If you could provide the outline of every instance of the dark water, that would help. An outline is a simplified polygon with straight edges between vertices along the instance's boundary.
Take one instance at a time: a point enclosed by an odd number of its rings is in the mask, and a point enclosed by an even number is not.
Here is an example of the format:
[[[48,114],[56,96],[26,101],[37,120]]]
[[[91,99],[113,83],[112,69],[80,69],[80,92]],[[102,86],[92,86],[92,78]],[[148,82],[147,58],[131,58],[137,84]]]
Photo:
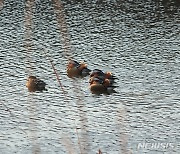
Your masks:
[[[0,150],[2,154],[19,153],[40,153],[44,154],[61,153],[98,153],[99,148],[103,153],[114,154],[124,154],[128,153],[139,154],[143,153],[152,154],[177,154],[180,150],[180,119],[180,86],[179,82],[180,76],[180,17],[178,1],[133,1],[129,0],[109,1],[104,0],[82,1],[64,1],[56,4],[55,1],[39,0],[30,3],[22,1],[5,0],[1,3],[0,20],[0,102]],[[66,67],[68,55],[79,61],[85,61],[91,70],[95,68],[113,72],[118,78],[116,91],[119,92],[111,95],[95,95],[89,92],[88,77],[81,79],[69,79],[66,75]],[[26,90],[25,83],[28,75],[36,75],[47,83],[47,92],[39,92],[31,93]],[[57,81],[48,57],[52,59],[67,95],[64,95]],[[149,144],[143,147],[143,143]]]

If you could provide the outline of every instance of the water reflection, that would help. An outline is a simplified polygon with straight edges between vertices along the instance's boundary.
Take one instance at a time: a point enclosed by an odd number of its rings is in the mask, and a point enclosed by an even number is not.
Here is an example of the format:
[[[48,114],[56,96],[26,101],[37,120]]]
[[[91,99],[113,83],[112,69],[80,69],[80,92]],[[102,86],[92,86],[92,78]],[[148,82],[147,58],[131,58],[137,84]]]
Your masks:
[[[38,115],[37,111],[38,107],[36,103],[37,102],[33,102],[32,95],[31,93],[28,97],[27,102],[29,103],[28,107],[29,105],[29,110],[28,108],[29,114],[28,116],[29,120],[29,127],[28,129],[30,132],[28,136],[29,140],[31,141],[32,149],[32,153],[35,154],[40,154],[41,152],[40,143],[38,139],[38,135],[37,134],[38,130],[37,128],[38,124],[37,120],[36,120],[38,116],[37,113]]]
[[[73,83],[74,93],[75,93],[77,98],[76,99],[76,105],[78,110],[79,118],[78,117],[79,121],[79,125],[77,126],[76,124],[76,130],[78,138],[78,141],[81,154],[82,153],[88,153],[89,150],[90,152],[91,147],[90,149],[90,144],[89,140],[90,141],[88,133],[88,118],[86,112],[87,112],[87,108],[85,102],[85,97],[83,91],[83,89],[79,86],[81,83],[77,81],[74,81]],[[79,88],[76,88],[77,87]]]

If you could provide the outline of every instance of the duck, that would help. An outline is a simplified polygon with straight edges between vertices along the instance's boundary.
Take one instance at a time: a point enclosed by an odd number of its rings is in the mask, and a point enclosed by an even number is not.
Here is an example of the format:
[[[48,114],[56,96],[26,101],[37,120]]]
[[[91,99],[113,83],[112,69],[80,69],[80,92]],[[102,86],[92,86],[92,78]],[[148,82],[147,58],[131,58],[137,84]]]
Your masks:
[[[34,76],[29,76],[26,83],[26,86],[30,92],[41,91],[42,93],[43,90],[47,91],[47,89],[45,87],[47,84],[43,81]]]
[[[105,74],[102,70],[96,69],[95,69],[91,72],[90,77],[95,76],[95,77],[99,76],[97,77],[102,77],[114,80],[118,78],[116,77],[110,72],[105,72]]]
[[[87,68],[87,64],[83,63],[80,63],[74,60],[70,60],[68,63],[67,68],[67,75],[69,78],[78,77],[85,77],[89,75],[90,75],[91,70]]]
[[[96,69],[95,69],[91,72],[90,77],[90,78],[95,77],[97,77],[102,80],[108,79],[111,84],[115,83],[115,80],[118,78],[110,72],[105,72],[105,74],[102,70]]]
[[[110,86],[114,85],[115,81],[112,79],[105,78],[104,76],[94,76],[90,77],[89,81],[90,85],[94,80],[94,79],[98,78],[101,82],[102,81],[105,86]]]
[[[93,94],[111,94],[117,92],[113,89],[117,87],[115,86],[114,86],[110,83],[109,79],[107,79],[103,80],[97,77],[90,78],[90,82],[89,80],[90,85],[90,89]]]

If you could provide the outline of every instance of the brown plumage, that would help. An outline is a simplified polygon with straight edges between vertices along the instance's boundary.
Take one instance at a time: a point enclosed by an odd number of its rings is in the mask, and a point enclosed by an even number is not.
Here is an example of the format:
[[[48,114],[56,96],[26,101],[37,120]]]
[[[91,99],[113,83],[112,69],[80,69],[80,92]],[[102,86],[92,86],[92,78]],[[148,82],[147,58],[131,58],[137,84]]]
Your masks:
[[[39,79],[34,76],[29,76],[26,83],[26,86],[30,92],[40,91],[47,90],[46,88],[45,90],[46,83],[43,81]]]
[[[76,77],[84,77],[90,74],[91,70],[87,68],[87,64],[83,63],[78,63],[77,61],[71,60],[70,60],[67,66],[67,76],[71,78]]]

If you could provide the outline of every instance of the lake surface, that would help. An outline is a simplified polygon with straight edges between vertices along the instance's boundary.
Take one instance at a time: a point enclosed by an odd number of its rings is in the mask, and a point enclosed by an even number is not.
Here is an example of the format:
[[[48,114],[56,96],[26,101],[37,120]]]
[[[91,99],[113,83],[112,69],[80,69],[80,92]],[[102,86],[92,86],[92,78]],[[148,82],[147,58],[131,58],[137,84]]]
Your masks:
[[[99,152],[110,154],[177,154],[180,150],[180,30],[180,11],[178,1],[164,1],[153,0],[141,1],[121,0],[117,1],[113,0],[84,0],[65,0],[61,1],[55,0],[33,0],[25,2],[21,0],[5,0],[0,3],[0,98],[0,151],[4,154],[16,153],[21,154],[62,154],[67,153],[80,154],[94,154]],[[85,61],[90,69],[96,68],[111,72],[118,76],[116,93],[109,95],[95,95],[90,93],[88,81],[89,77],[73,79],[68,78],[66,74],[66,65],[70,57],[78,61]],[[30,93],[25,86],[28,75],[34,75],[46,82],[48,91]],[[50,60],[55,66],[65,93],[63,91],[56,79]]]

